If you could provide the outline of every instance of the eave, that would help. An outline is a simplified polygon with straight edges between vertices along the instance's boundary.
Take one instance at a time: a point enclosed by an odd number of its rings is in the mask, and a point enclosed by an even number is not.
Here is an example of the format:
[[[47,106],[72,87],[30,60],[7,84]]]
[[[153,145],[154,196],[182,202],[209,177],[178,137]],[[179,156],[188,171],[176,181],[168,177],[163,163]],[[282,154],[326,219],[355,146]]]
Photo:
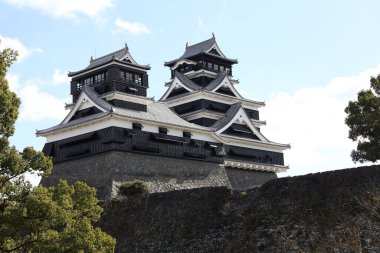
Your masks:
[[[284,166],[271,164],[257,163],[253,163],[244,161],[236,160],[231,160],[225,159],[224,162],[224,166],[227,167],[235,168],[239,169],[252,170],[262,171],[279,173],[282,172],[286,172],[289,168],[289,166]]]
[[[220,102],[228,104],[240,103],[242,104],[244,108],[257,110],[255,109],[265,106],[265,102],[253,101],[254,100],[244,99],[246,98],[241,99],[223,94],[207,91],[203,90],[199,90],[194,92],[193,92],[184,96],[178,96],[169,98],[165,100],[169,107],[173,107],[179,105],[201,99],[206,99],[211,101]]]
[[[245,147],[254,148],[258,148],[269,151],[281,152],[291,148],[290,144],[284,144],[273,142],[264,142],[257,140],[245,138],[234,136],[222,134],[217,135],[222,139],[223,139],[226,144],[231,145],[241,145]]]
[[[68,77],[70,77],[74,78],[79,75],[95,71],[96,70],[101,69],[110,65],[115,64],[126,67],[129,67],[133,69],[140,70],[150,70],[150,66],[148,65],[135,65],[127,62],[116,60],[118,59],[112,59],[108,61],[102,64],[103,65],[96,66],[89,68],[85,68],[81,70],[77,71],[70,72],[68,73]]]

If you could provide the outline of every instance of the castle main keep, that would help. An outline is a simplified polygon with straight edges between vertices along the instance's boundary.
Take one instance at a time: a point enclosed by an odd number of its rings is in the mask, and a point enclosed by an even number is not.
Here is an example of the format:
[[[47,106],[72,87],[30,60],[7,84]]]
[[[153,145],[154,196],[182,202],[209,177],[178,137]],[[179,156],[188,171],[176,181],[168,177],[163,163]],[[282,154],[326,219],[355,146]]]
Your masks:
[[[90,60],[90,64],[82,70],[70,72],[72,103],[66,105],[70,112],[59,125],[43,130],[38,130],[36,135],[46,137],[46,143],[42,151],[53,158],[54,168],[51,176],[43,180],[44,185],[54,184],[60,177],[71,182],[80,180],[96,188],[101,199],[110,199],[117,193],[118,186],[124,182],[136,179],[147,181],[152,191],[156,192],[212,186],[225,186],[238,189],[252,188],[276,177],[276,173],[285,171],[289,168],[284,165],[283,151],[291,146],[270,141],[259,130],[267,123],[259,119],[259,109],[264,103],[243,98],[236,88],[238,82],[233,76],[233,67],[238,61],[224,55],[213,37],[208,40],[188,46],[181,57],[164,63],[170,70],[170,81],[165,84],[167,91],[158,101],[147,97],[149,65],[141,65],[134,60],[127,46],[119,50],[98,58]]]

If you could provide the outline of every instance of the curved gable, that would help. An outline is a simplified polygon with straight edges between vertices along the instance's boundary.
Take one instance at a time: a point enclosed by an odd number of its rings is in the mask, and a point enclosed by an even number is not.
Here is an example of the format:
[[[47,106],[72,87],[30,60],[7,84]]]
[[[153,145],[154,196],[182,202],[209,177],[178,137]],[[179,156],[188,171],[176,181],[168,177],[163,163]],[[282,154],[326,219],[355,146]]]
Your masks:
[[[220,49],[215,40],[215,39],[213,40],[214,42],[211,46],[206,52],[211,54],[219,56],[225,58],[227,58]]]
[[[243,98],[238,92],[235,88],[230,79],[226,73],[227,72],[223,72],[223,73],[218,75],[218,77],[205,87],[205,91],[206,90],[214,92],[218,92],[219,89],[225,89],[230,91],[230,94],[221,92],[220,93],[228,95],[233,94],[233,96],[238,97],[236,98],[242,99]]]
[[[218,121],[213,125],[216,131],[215,134],[219,135],[223,134],[227,129],[231,127],[235,127],[237,131],[244,131],[244,129],[250,130],[256,137],[257,135],[257,139],[263,142],[267,142],[268,144],[269,140],[266,137],[262,135],[252,123],[242,106],[239,104],[235,104],[231,106],[225,117]],[[241,125],[244,127],[239,127],[239,125]],[[234,126],[232,125],[235,124]]]
[[[61,124],[64,124],[68,122],[72,119],[76,112],[82,110],[87,109],[91,107],[95,107],[96,108],[102,112],[106,112],[111,110],[112,106],[108,103],[102,99],[98,97],[96,93],[92,91],[88,87],[84,86],[84,90],[81,93],[79,97],[69,113],[62,122]]]
[[[165,93],[160,100],[162,101],[165,100],[170,97],[170,96],[175,89],[183,88],[189,92],[193,92],[202,88],[196,84],[189,79],[181,73],[175,72],[175,75],[169,87]]]

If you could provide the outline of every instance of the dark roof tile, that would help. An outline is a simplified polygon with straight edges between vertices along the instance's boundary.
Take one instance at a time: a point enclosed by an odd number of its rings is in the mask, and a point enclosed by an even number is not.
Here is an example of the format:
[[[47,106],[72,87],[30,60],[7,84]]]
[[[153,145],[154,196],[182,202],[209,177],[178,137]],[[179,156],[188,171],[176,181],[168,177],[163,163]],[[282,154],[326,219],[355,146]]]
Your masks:
[[[183,74],[176,71],[175,74],[175,75],[179,80],[179,81],[187,87],[194,91],[196,90],[200,90],[201,88],[202,87],[198,85],[189,79]]]
[[[93,59],[90,60],[90,64],[85,68],[81,70],[73,72],[69,72],[69,76],[72,76],[85,71],[88,70],[101,66],[114,60],[118,62],[124,63],[128,65],[135,66],[142,68],[147,70],[150,69],[149,65],[141,65],[139,64],[133,59],[128,50],[128,49],[127,45],[126,47],[106,55]],[[129,60],[130,61],[123,61],[123,60],[127,55]]]
[[[47,133],[60,129],[69,127],[81,124],[82,123],[83,123],[95,120],[106,116],[112,113],[110,112],[102,112],[100,113],[94,114],[89,116],[80,118],[70,121],[66,123],[62,123],[53,127],[47,129],[41,130],[37,130],[36,133],[37,135],[41,135]]]
[[[217,131],[224,127],[224,126],[230,122],[239,110],[241,108],[242,108],[240,103],[236,103],[232,105],[226,113],[226,115],[214,123],[211,127],[212,128],[216,130],[214,131]]]
[[[83,88],[83,92],[95,103],[100,107],[104,109],[105,110],[109,111],[112,109],[112,105],[101,98],[99,96],[94,90],[93,88],[86,85],[84,85]]]
[[[224,71],[222,72],[220,72],[217,77],[204,88],[206,90],[211,91],[217,87],[223,80],[226,76],[228,74]]]
[[[185,51],[183,55],[180,57],[174,60],[165,63],[166,66],[170,65],[182,59],[187,59],[193,56],[204,53],[208,55],[210,55],[215,56],[235,63],[238,61],[236,60],[227,58],[222,52],[220,56],[210,53],[206,53],[210,50],[215,46],[217,46],[217,44],[214,35],[213,37],[209,39],[195,44],[190,46],[187,46]]]

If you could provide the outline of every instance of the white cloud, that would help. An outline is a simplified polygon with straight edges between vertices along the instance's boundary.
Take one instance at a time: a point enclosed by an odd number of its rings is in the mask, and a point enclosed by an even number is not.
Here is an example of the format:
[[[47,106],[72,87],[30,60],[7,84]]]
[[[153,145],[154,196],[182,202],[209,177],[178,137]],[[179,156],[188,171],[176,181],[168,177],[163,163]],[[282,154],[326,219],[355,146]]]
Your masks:
[[[202,17],[199,16],[197,20],[198,28],[205,31],[209,32],[211,31],[209,27],[205,25],[205,24]]]
[[[40,11],[46,14],[51,15],[55,17],[76,18],[78,14],[84,14],[91,17],[96,17],[101,11],[105,9],[113,6],[112,1],[114,0],[95,0],[97,1],[89,0],[7,0],[7,2],[13,5],[21,8],[26,7]]]
[[[64,99],[60,99],[54,96],[47,93],[43,92],[39,89],[37,85],[29,84],[31,85],[27,85],[21,89],[18,95],[20,96],[22,104],[21,103],[20,119],[23,120],[39,121],[47,119],[62,120],[66,114],[64,107],[65,106]]]
[[[7,72],[6,78],[8,81],[9,87],[11,91],[16,92],[20,86],[19,80],[19,76],[14,74],[8,73]]]
[[[150,34],[151,32],[145,25],[137,22],[131,22],[125,21],[120,18],[117,18],[115,22],[115,25],[118,27],[128,31],[131,33],[136,35],[141,34]]]
[[[67,71],[64,71],[59,69],[55,69],[53,76],[53,84],[57,85],[62,84],[66,84],[70,83],[70,79],[67,74]]]
[[[17,62],[21,62],[28,57],[33,53],[37,52],[38,53],[42,52],[42,49],[36,48],[28,48],[24,45],[22,44],[18,38],[13,38],[7,37],[0,35],[0,39],[1,41],[0,46],[0,50],[2,50],[6,48],[10,48],[18,51],[18,55]]]
[[[19,76],[11,73],[7,73],[7,79],[11,90],[16,93],[21,100],[20,115],[19,119],[27,121],[39,121],[51,119],[59,121],[63,119],[67,113],[65,110],[65,102],[68,99],[61,99],[57,97],[42,91],[40,89],[38,86],[39,81],[34,80],[30,80],[22,84],[21,84],[19,80]]]
[[[239,89],[238,91],[240,95],[246,98],[250,97],[250,93],[248,91]]]
[[[357,145],[348,139],[348,128],[344,122],[346,115],[344,110],[350,100],[356,99],[358,91],[369,88],[369,80],[371,76],[376,76],[380,71],[380,64],[374,68],[362,72],[355,76],[334,78],[326,85],[318,87],[309,88],[302,88],[291,94],[284,92],[275,93],[262,111],[262,119],[266,119],[269,124],[261,129],[265,135],[271,140],[285,143],[291,143],[292,147],[285,155],[285,160],[290,166],[289,174],[294,175],[355,166],[351,160],[350,155],[351,150]]]

